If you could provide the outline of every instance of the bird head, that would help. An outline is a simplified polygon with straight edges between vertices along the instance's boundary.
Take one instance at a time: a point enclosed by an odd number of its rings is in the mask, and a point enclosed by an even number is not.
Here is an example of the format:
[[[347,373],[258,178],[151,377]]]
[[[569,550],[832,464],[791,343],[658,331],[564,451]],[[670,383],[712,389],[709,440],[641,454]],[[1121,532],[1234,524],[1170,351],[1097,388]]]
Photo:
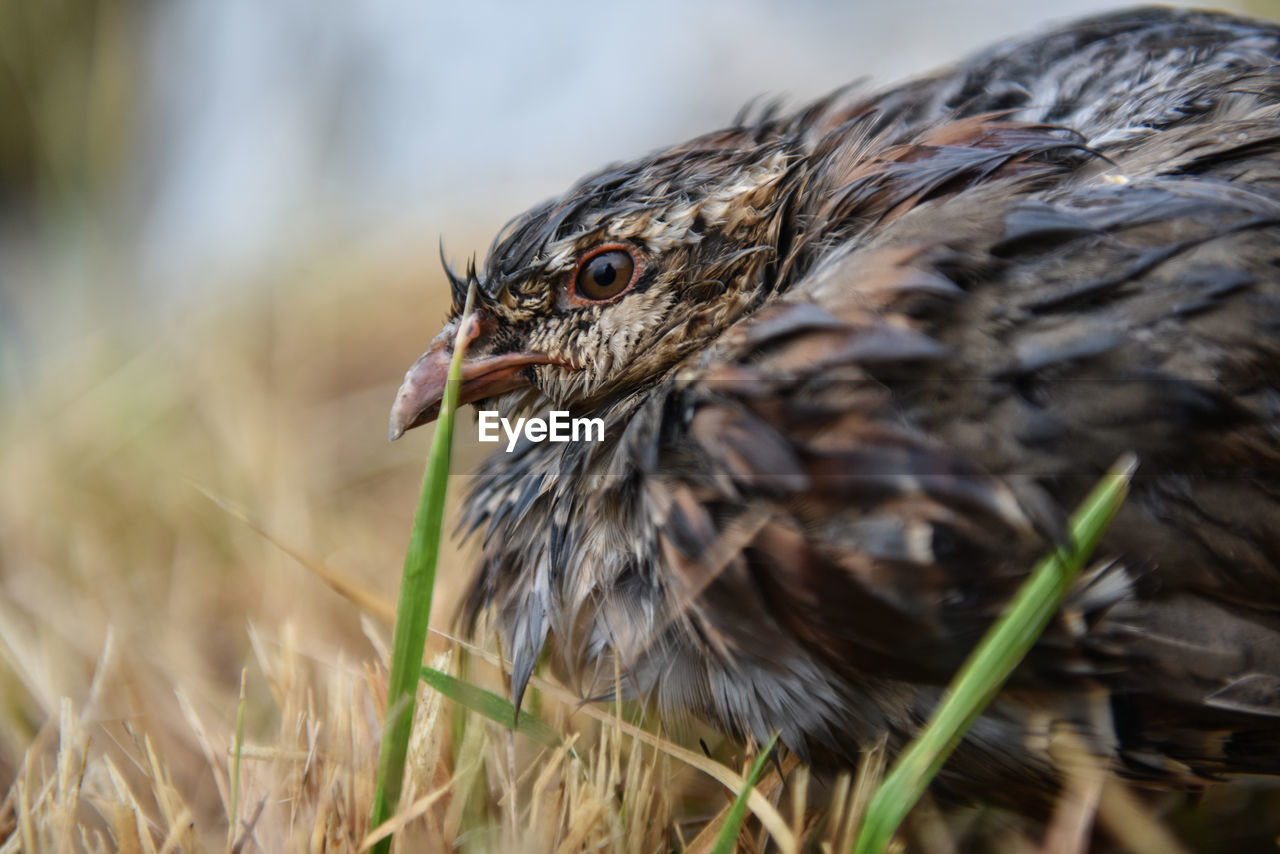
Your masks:
[[[407,373],[391,412],[390,433],[392,438],[437,416],[457,330],[464,325],[471,341],[462,366],[461,403],[489,401],[506,415],[541,401],[577,411],[590,411],[659,378],[766,298],[776,283],[787,178],[795,159],[784,134],[768,134],[768,125],[740,128],[708,135],[632,163],[614,166],[587,177],[565,194],[512,220],[497,236],[480,273],[470,264],[462,276],[446,268],[452,287],[452,309],[447,325]],[[463,317],[466,292],[474,281],[477,299],[470,317]]]

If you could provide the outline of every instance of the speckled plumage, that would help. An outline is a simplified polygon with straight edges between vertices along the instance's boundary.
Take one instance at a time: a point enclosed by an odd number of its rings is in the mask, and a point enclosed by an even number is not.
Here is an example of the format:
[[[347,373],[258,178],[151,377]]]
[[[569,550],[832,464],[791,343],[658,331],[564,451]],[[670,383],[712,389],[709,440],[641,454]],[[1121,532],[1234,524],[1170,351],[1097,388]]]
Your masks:
[[[496,240],[478,280],[484,329],[467,358],[476,365],[501,353],[534,354],[486,405],[509,413],[554,407],[607,420],[604,443],[524,444],[487,461],[466,504],[465,525],[484,539],[471,611],[492,613],[513,661],[517,697],[542,653],[587,697],[610,694],[617,663],[627,693],[761,741],[778,730],[786,747],[827,764],[851,763],[882,736],[899,746],[927,715],[947,680],[1095,479],[1126,450],[1143,462],[1131,497],[1068,604],[945,769],[942,786],[1019,801],[1056,785],[1048,744],[1059,727],[1078,733],[1125,776],[1176,787],[1234,772],[1280,774],[1280,68],[1280,28],[1208,13],[1140,10],[1089,20],[987,51],[955,67],[876,95],[842,91],[792,115],[770,113],[586,178],[569,192],[513,221]],[[617,243],[634,252],[640,274],[618,299],[584,304],[572,294],[575,265],[593,247]],[[414,392],[429,369],[414,366],[393,419],[393,433],[432,417],[432,394]],[[454,277],[456,323],[467,279]]]

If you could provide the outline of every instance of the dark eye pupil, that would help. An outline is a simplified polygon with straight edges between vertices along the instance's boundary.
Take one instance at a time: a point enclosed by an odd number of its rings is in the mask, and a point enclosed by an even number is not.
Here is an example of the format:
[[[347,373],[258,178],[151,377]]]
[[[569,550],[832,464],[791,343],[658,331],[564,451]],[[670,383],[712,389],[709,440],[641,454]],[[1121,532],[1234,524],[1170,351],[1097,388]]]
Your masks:
[[[603,288],[607,288],[614,283],[617,277],[616,269],[611,261],[604,259],[599,259],[593,265],[591,273],[593,279],[596,285]]]

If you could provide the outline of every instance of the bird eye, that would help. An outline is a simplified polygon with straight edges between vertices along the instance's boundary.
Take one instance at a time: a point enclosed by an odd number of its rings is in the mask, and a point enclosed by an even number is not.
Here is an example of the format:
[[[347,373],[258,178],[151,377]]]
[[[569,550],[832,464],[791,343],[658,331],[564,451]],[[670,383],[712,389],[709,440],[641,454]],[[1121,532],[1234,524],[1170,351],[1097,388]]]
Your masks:
[[[630,252],[622,248],[608,248],[586,258],[579,266],[576,277],[575,290],[583,298],[597,301],[610,299],[617,296],[627,289],[632,282],[635,270],[635,261]]]

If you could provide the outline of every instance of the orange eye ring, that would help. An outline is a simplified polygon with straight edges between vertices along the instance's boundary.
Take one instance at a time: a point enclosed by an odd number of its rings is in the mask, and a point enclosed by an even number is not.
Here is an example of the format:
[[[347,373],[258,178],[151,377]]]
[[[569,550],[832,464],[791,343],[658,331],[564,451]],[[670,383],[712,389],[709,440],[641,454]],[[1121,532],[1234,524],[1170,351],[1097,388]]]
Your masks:
[[[623,244],[603,244],[584,255],[574,270],[569,298],[571,303],[586,304],[610,302],[625,294],[634,284],[638,278],[643,266],[634,249]]]

